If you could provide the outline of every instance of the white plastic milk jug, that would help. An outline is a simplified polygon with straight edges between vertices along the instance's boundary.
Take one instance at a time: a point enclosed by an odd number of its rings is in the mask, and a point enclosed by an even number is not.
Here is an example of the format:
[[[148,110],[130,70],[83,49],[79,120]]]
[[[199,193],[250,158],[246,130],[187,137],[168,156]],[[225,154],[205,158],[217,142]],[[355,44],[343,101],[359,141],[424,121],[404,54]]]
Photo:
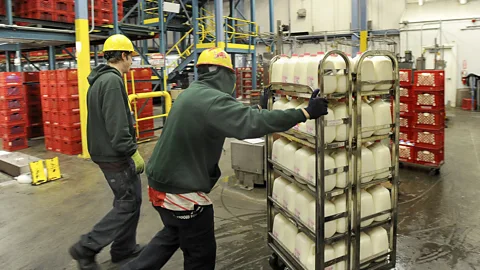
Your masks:
[[[347,105],[344,103],[340,103],[333,107],[333,111],[335,116],[335,120],[338,120],[343,119],[348,117],[347,112]],[[347,136],[347,126],[346,124],[342,124],[335,127],[336,129],[336,135],[335,140],[338,141],[345,141],[348,139]]]
[[[296,125],[294,128],[295,129],[304,133],[307,133],[307,122],[313,120],[309,120],[306,122],[302,122]],[[303,102],[303,103],[296,107],[296,109],[300,109],[308,107],[308,100],[307,100]],[[305,136],[298,135],[300,134],[295,134],[295,136],[302,138]]]
[[[361,183],[365,183],[370,181],[374,178],[375,174],[371,174],[376,170],[375,160],[373,154],[371,150],[364,146],[362,146],[361,157],[361,165],[362,171],[361,169],[362,174],[361,179]],[[363,176],[367,174],[369,175],[367,176]]]
[[[379,81],[389,80],[393,80],[393,69],[391,60],[388,57],[384,56],[374,56],[372,59],[372,63],[373,63],[376,75],[376,80]],[[391,88],[393,84],[381,84],[376,86],[374,90],[387,90]]]
[[[346,200],[346,196],[347,195],[343,194],[334,198],[333,202],[335,206],[336,214],[340,214],[346,212],[347,201]],[[337,233],[345,233],[347,229],[347,219],[345,218],[341,218],[336,220],[336,229]]]
[[[333,247],[330,245],[325,245],[324,258],[325,262],[331,261],[331,260],[335,259],[335,253]],[[308,270],[315,270],[315,254],[314,249],[311,254],[309,256],[307,260],[307,264],[304,266],[306,266]],[[333,266],[332,266],[325,268],[325,270],[335,270],[337,269]]]
[[[295,157],[295,153],[299,148],[298,144],[295,142],[291,142],[285,146],[283,152],[282,159],[283,163],[282,165],[284,166],[289,170],[293,172],[294,171]]]
[[[374,127],[376,125],[375,120],[375,118],[372,107],[368,104],[364,102],[362,104],[362,114],[361,119],[362,123],[361,127],[364,128]],[[363,138],[367,138],[373,135],[374,131],[375,130],[371,130],[371,131],[362,132],[362,136]]]
[[[299,59],[298,55],[297,54],[293,54],[291,58],[286,62],[284,67],[283,70],[283,82],[290,83],[294,83],[295,68],[296,64]]]
[[[324,137],[325,143],[330,143],[334,141],[336,136],[336,126],[326,126],[324,129]],[[333,110],[332,110],[329,105],[328,110],[328,114],[324,116],[324,120],[326,121],[330,121],[335,120],[335,114]]]
[[[313,230],[315,230],[316,222],[316,201],[312,200],[309,205],[308,208],[308,226]],[[330,221],[325,224],[325,232],[324,236],[325,238],[329,238],[333,236],[335,234],[336,230],[336,221],[334,220],[335,221]],[[335,205],[331,202],[327,200],[325,200],[325,208],[324,213],[325,217],[328,217],[336,214],[336,212]]]
[[[285,55],[281,55],[280,59],[279,59],[272,64],[271,82],[283,82],[283,72],[285,65],[289,58]]]
[[[288,221],[285,225],[284,227],[283,240],[282,242],[283,244],[291,254],[294,254],[296,237],[298,233],[298,230],[296,226],[292,222]]]
[[[308,64],[311,58],[311,56],[309,53],[305,53],[302,58],[301,56],[295,70],[296,76],[299,79],[295,81],[297,82],[295,83],[302,85],[308,85],[307,80]]]
[[[275,237],[276,238],[281,242],[283,242],[283,237],[285,225],[289,222],[282,214],[277,214],[274,219],[273,228],[272,232]]]
[[[372,109],[374,114],[375,124],[376,126],[391,125],[392,123],[392,118],[390,106],[390,103],[382,100],[378,99],[372,103],[371,104]],[[392,128],[388,127],[386,128],[379,128],[375,130],[374,134],[377,135],[385,135],[389,133],[391,129]]]
[[[307,67],[307,85],[313,88],[314,90],[319,88],[318,81],[318,69],[320,60],[324,58],[324,54],[313,54],[308,58]]]
[[[375,179],[380,179],[388,177],[391,173],[387,170],[391,167],[391,155],[389,147],[385,146],[382,142],[378,142],[369,147],[369,148],[372,152],[375,162],[375,169],[377,173],[374,178]],[[378,173],[378,172],[380,171],[384,171],[386,172]]]
[[[367,190],[372,196],[374,205],[374,213],[378,213],[387,210],[391,209],[391,199],[389,190],[381,185],[377,185],[373,187],[372,187]],[[386,215],[382,215],[375,218],[375,221],[383,221],[389,218],[391,214],[384,214]]]
[[[308,175],[308,158],[312,155],[314,155],[314,151],[310,148],[305,146],[301,148],[295,152],[295,156],[294,173],[298,175],[304,179],[307,179]],[[298,181],[303,183],[304,182],[300,179],[296,178]]]
[[[302,103],[296,98],[291,98],[291,100],[286,103],[284,107],[284,110],[289,109],[294,109],[300,105]]]
[[[337,56],[336,58],[335,56],[335,67],[337,70],[337,88],[336,92],[342,93],[346,93],[347,91],[348,76],[346,75],[345,74],[346,64],[344,60],[341,56]]]
[[[283,159],[283,152],[285,147],[289,142],[287,139],[282,137],[274,141],[272,149],[272,160],[282,165],[284,164]]]
[[[323,80],[324,84],[323,85],[324,89],[323,93],[326,94],[330,94],[336,92],[337,88],[337,73],[335,65],[335,61],[336,63],[335,57],[331,55],[325,59],[322,55],[321,57],[316,56],[320,59],[324,59],[324,76]]]
[[[333,244],[335,259],[346,255],[347,252],[346,247],[345,241],[338,241]],[[334,265],[335,268],[333,269],[338,270],[347,270],[345,261],[341,261]]]
[[[371,59],[367,57],[368,58],[365,58],[361,66],[357,69],[361,71],[361,80],[364,81],[376,81],[376,74],[374,65]],[[366,86],[362,86],[362,91],[370,91],[374,90],[375,86],[376,85],[364,85]],[[358,53],[356,57],[353,60],[353,68],[355,68],[357,63],[361,57],[361,53]],[[354,73],[355,72],[358,73],[358,71],[354,69]]]
[[[332,158],[334,159],[336,167],[338,168],[342,167],[347,166],[347,154],[345,149],[342,149],[332,153]],[[345,172],[338,172],[336,175],[336,187],[341,188],[345,188],[347,185],[347,173]]]
[[[336,185],[336,174],[332,174],[324,177],[325,185],[325,191],[330,191],[334,189]],[[338,166],[336,166],[335,161],[330,155],[326,154],[325,154],[324,159],[324,169],[327,170],[334,169]]]
[[[286,97],[281,97],[280,99],[276,100],[273,104],[273,110],[284,110],[284,108],[288,101]]]
[[[302,264],[306,265],[308,261],[308,257],[311,253],[313,248],[314,251],[315,249],[315,245],[313,241],[307,236],[303,233],[298,233],[296,237],[295,246],[295,250],[294,255]]]
[[[362,190],[361,193],[361,218],[363,218],[374,214],[375,212],[373,198],[371,194],[364,190]],[[370,225],[374,220],[375,219],[370,219],[363,222],[361,222],[361,226],[364,227]]]
[[[371,240],[372,248],[372,256],[380,255],[381,253],[386,252],[388,251],[389,247],[388,233],[387,232],[384,228],[379,226],[369,230],[367,232]]]
[[[274,180],[272,195],[273,199],[275,200],[281,205],[283,204],[284,192],[287,185],[291,184],[292,183],[282,177],[279,177]]]
[[[360,234],[360,261],[362,261],[373,255],[373,252],[372,243],[370,238],[366,233],[362,232]]]
[[[314,198],[314,197],[310,195],[307,191],[303,191],[299,193],[298,193],[296,197],[295,204],[295,216],[299,218],[304,224],[308,224],[309,220],[309,214],[310,214],[309,210],[310,204],[311,202],[315,203]]]
[[[293,183],[291,184],[286,186],[285,188],[283,202],[283,206],[292,214],[296,213],[295,212],[295,207],[297,194],[301,192],[301,189],[294,184]]]

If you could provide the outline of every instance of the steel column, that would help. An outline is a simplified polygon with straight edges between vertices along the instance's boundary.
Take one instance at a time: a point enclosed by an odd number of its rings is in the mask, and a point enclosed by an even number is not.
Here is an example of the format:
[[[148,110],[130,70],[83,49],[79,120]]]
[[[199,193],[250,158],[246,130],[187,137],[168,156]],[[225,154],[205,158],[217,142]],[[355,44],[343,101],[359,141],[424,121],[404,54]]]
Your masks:
[[[55,47],[53,46],[49,46],[48,51],[48,58],[49,70],[55,70],[56,68],[56,64]]]
[[[198,70],[196,66],[196,65],[198,58],[197,49],[197,45],[199,41],[198,34],[198,28],[199,30],[198,23],[198,19],[199,11],[198,4],[198,0],[192,0],[192,16],[193,26],[194,44],[193,48],[194,60],[194,79],[197,80],[198,78]]]
[[[275,29],[274,16],[274,0],[269,0],[269,24],[270,32],[274,34],[276,33]],[[272,54],[275,50],[275,44],[276,43],[272,42],[270,48],[270,52],[272,52]]]
[[[5,1],[5,5],[6,11],[7,21],[8,25],[12,25],[13,23],[12,6],[12,0],[3,0]]]
[[[11,68],[11,56],[9,51],[7,51],[5,52],[6,60],[6,70],[7,72],[11,72],[12,71]]]
[[[250,37],[250,44],[248,45],[254,45],[254,48],[252,54],[252,89],[257,89],[257,65],[256,60],[257,62],[256,55],[256,38],[254,37]],[[255,23],[256,19],[256,2],[255,0],[251,0],[250,5],[250,16],[251,14],[250,21]],[[251,24],[250,26],[250,30],[252,33],[256,31],[255,26],[256,25]]]
[[[223,25],[224,24],[223,15],[223,0],[214,0],[215,8],[215,26],[216,46],[218,47],[220,43],[225,41]]]
[[[367,50],[367,38],[368,34],[367,27],[367,0],[352,0],[352,20],[351,18],[352,26],[352,33],[353,31],[352,40],[353,44],[359,43],[359,46],[352,46],[352,55],[354,58],[358,51],[364,52],[363,51]]]
[[[119,34],[119,30],[118,13],[118,0],[112,0],[113,8],[113,26],[114,34]]]
[[[164,0],[158,0],[159,28],[160,29],[159,40],[160,44],[159,49],[159,53],[164,56],[164,64],[162,69],[163,85],[162,90],[165,91],[167,90],[167,79],[168,81],[166,70],[166,60],[165,56],[166,50],[165,43],[166,39],[165,30],[164,16],[163,7]]]
[[[98,45],[94,45],[93,47],[94,53],[94,64],[96,67],[99,63],[98,52]]]
[[[77,71],[79,98],[80,118],[81,126],[82,148],[82,153],[79,157],[85,158],[89,158],[86,127],[87,127],[87,112],[86,97],[89,86],[87,78],[91,71],[90,62],[90,48],[89,31],[88,8],[87,0],[75,0],[75,31],[76,41],[77,61],[78,67]]]

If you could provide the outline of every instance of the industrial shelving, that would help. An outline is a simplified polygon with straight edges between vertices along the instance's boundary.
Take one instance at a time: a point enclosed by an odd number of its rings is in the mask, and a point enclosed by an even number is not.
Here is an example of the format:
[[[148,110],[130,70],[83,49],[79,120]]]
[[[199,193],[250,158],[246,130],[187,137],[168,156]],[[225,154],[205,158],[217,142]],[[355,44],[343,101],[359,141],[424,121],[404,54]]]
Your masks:
[[[395,266],[396,250],[398,175],[399,92],[398,87],[398,66],[396,58],[388,51],[368,51],[361,56],[354,68],[346,55],[339,51],[329,51],[319,65],[319,74],[320,96],[329,99],[339,99],[344,98],[347,105],[347,117],[339,120],[327,121],[322,117],[316,120],[316,137],[308,134],[292,129],[288,133],[282,132],[267,136],[266,153],[267,204],[268,244],[273,252],[270,263],[273,268],[282,269],[286,267],[290,269],[308,269],[273,235],[273,222],[275,214],[280,213],[295,224],[299,231],[310,237],[315,244],[315,269],[326,269],[344,260],[347,269],[389,269]],[[300,176],[272,159],[272,149],[274,136],[282,137],[313,149],[315,153],[316,167],[315,185],[310,184]],[[316,226],[313,230],[278,202],[274,200],[272,194],[275,176],[281,176],[286,180],[312,195],[316,201]],[[393,107],[393,124],[365,128],[361,128],[361,118],[362,98],[371,96],[394,98]],[[384,169],[363,174],[361,172],[361,152],[363,143],[390,140],[392,166]],[[390,190],[392,208],[361,218],[361,191],[369,187],[381,184],[389,181],[392,186]],[[348,78],[347,93],[336,93],[328,95],[323,95],[323,76],[333,76],[325,74],[324,60],[335,54],[342,58],[347,63],[343,73]],[[360,262],[360,233],[379,226],[390,228],[389,239],[389,250],[369,257]],[[372,56],[386,56],[392,61],[393,80],[369,82],[362,81],[362,75],[359,67],[366,58]],[[271,83],[271,96],[277,94],[295,97],[310,98],[313,89],[303,85],[284,83]],[[327,149],[345,148],[347,155],[347,165],[329,170],[324,169],[324,154]],[[347,124],[347,140],[342,142],[325,143],[324,128],[328,126],[333,126]],[[334,198],[345,193],[347,205],[344,212],[325,217],[325,200]],[[324,186],[325,177],[339,172],[346,172],[347,184],[345,188],[336,187],[332,190],[326,192]],[[340,241],[345,241],[345,255],[325,262],[324,254],[326,245],[334,243]],[[325,223],[343,218],[346,218],[345,233],[336,233],[331,237],[324,240]],[[361,133],[374,129],[382,129],[389,128],[394,130],[385,135],[362,138]],[[387,83],[392,84],[391,89],[378,91],[361,91],[363,85],[375,85]],[[362,183],[361,179],[378,173],[390,172],[390,176]],[[367,226],[361,226],[361,222],[390,213],[388,220],[376,221]],[[271,109],[274,103],[271,97],[267,108]],[[273,58],[271,64],[279,58]],[[355,117],[356,125],[352,124]]]

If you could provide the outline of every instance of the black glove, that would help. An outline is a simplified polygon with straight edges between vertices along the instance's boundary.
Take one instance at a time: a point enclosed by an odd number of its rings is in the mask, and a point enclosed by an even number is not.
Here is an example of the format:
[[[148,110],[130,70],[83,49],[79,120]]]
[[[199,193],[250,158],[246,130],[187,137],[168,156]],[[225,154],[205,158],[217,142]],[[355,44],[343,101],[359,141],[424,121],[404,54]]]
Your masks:
[[[328,115],[328,100],[324,98],[318,98],[317,96],[320,90],[318,89],[313,92],[309,101],[309,104],[307,108],[304,109],[308,112],[309,116],[310,114],[310,119],[316,119],[324,115]]]
[[[267,109],[270,93],[271,90],[270,87],[267,87],[266,89],[265,87],[261,94],[260,98],[260,102],[259,105],[260,105],[262,109]],[[275,99],[273,96],[273,101],[274,103]]]

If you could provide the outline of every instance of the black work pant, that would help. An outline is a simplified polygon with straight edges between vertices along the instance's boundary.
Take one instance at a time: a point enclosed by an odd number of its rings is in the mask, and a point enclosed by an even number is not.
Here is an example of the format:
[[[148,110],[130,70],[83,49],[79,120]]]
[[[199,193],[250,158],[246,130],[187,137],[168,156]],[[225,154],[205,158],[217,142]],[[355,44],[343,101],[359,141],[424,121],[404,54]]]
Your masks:
[[[178,216],[183,212],[175,212],[159,207],[154,207],[159,213],[165,227],[158,232],[137,258],[130,262],[121,269],[138,270],[157,270],[162,268],[179,248],[183,251],[184,259],[184,270],[211,270],[215,269],[216,250],[216,244],[214,230],[214,215],[213,206],[203,206],[201,212],[193,218],[187,219],[182,219]]]
[[[91,256],[100,252],[102,248],[112,243],[110,252],[112,256],[122,257],[130,255],[136,246],[136,232],[140,214],[140,210],[142,199],[140,176],[135,171],[135,166],[132,161],[130,166],[122,171],[118,172],[102,171],[114,195],[113,208],[107,213],[105,217],[96,224],[90,232],[82,236],[78,244],[84,256]]]

